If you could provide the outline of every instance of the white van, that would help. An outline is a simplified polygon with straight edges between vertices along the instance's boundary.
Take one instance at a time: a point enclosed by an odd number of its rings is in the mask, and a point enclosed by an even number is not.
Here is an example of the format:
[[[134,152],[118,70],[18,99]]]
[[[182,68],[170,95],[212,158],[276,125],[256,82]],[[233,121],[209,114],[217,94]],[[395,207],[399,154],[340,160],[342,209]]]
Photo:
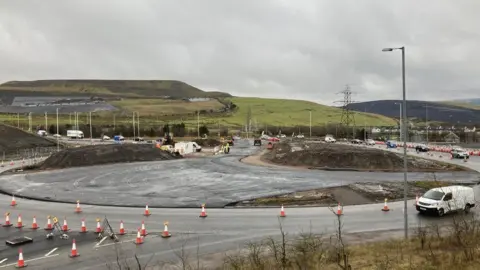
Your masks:
[[[442,216],[447,213],[455,211],[462,210],[469,213],[470,208],[475,207],[475,197],[473,188],[464,186],[448,186],[444,187],[435,188],[431,189],[421,196],[416,204],[416,209],[421,213],[433,213]]]

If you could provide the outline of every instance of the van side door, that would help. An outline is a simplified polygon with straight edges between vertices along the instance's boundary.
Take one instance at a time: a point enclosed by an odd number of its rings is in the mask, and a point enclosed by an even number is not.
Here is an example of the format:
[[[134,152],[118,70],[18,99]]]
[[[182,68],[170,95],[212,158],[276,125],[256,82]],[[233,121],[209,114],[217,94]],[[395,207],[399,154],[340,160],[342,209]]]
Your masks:
[[[447,212],[454,211],[456,210],[455,205],[453,199],[453,195],[451,192],[446,194],[445,195],[443,199],[444,209],[445,214]]]

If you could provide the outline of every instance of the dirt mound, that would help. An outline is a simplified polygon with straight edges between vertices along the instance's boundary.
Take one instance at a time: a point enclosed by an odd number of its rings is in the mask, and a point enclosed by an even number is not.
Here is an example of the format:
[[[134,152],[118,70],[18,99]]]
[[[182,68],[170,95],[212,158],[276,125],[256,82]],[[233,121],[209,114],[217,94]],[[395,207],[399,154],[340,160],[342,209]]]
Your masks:
[[[273,163],[292,166],[299,166],[322,169],[356,170],[375,171],[403,171],[403,155],[383,150],[365,147],[361,147],[339,144],[316,143],[308,144],[299,144],[280,143],[275,145],[274,149],[270,152],[266,154],[263,158]],[[408,156],[408,165],[409,171],[419,172],[440,171],[463,171],[468,169],[462,167],[436,161]]]
[[[171,160],[181,158],[181,156],[175,155],[169,152],[161,150],[150,144],[109,144],[103,145],[89,146],[67,149],[54,154],[43,162],[38,169],[42,170],[84,166],[89,166],[116,163],[122,163],[144,161],[148,161]]]
[[[215,147],[221,145],[221,142],[219,140],[208,138],[210,139],[195,139],[194,142],[195,142],[199,145],[203,147]]]
[[[55,147],[56,145],[55,141],[44,138],[34,134],[29,133],[15,127],[10,126],[2,124],[0,124],[0,152],[5,152],[6,155],[10,154],[15,153],[19,150],[24,149],[29,149],[39,147]]]

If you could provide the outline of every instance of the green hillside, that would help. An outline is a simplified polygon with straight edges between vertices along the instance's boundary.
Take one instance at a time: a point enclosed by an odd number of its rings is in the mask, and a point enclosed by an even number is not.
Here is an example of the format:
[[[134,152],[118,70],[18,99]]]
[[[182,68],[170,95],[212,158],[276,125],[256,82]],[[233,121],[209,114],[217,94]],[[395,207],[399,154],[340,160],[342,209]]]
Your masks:
[[[307,101],[280,99],[274,99],[247,97],[234,97],[228,99],[238,106],[238,110],[228,116],[219,118],[224,124],[239,126],[245,125],[249,108],[251,108],[252,121],[263,124],[282,126],[308,126],[310,114],[308,110],[312,110],[312,126],[323,126],[330,123],[340,123],[342,110],[338,108]],[[355,118],[357,126],[363,126],[365,122],[369,126],[385,126],[396,125],[396,121],[387,117],[374,114],[355,112]]]

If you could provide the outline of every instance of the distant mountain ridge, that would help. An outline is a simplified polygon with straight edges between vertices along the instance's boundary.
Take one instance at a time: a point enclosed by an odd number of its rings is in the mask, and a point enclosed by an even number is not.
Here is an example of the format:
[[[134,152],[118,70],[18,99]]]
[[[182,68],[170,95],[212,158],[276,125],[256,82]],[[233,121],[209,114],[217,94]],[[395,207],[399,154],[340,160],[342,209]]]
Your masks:
[[[38,80],[34,81],[10,81],[0,85],[0,91],[4,94],[12,92],[18,96],[33,95],[47,95],[76,96],[80,95],[109,96],[113,96],[135,98],[150,98],[161,97],[184,98],[207,97],[215,98],[220,97],[231,97],[231,94],[220,92],[207,92],[183,82],[174,80]]]
[[[426,119],[431,122],[438,122],[455,124],[470,125],[480,124],[480,109],[465,107],[458,105],[447,104],[440,102],[436,102],[413,100],[407,100],[407,116],[409,119],[413,118],[425,120]],[[378,100],[374,101],[362,102],[349,104],[348,107],[352,110],[360,112],[368,112],[382,115],[398,119],[400,112],[399,104],[401,104],[402,100]]]

